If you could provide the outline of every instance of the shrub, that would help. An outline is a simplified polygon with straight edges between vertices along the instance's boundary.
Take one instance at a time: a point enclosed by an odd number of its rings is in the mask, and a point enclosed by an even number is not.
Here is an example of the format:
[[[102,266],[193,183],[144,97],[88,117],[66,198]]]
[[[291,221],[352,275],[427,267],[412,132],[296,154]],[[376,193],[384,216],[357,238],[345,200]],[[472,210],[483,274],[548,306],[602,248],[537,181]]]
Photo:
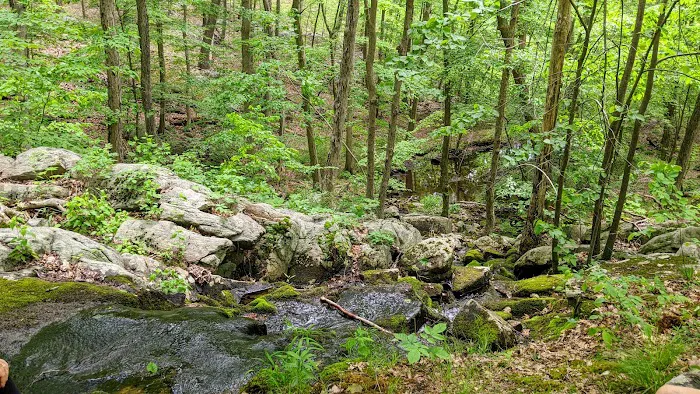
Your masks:
[[[382,245],[391,246],[395,243],[394,237],[392,233],[386,230],[377,230],[370,232],[367,236],[370,244],[375,245]]]
[[[157,285],[160,291],[166,294],[171,294],[186,293],[189,287],[185,279],[180,276],[174,269],[167,269],[163,270],[157,269],[150,275],[149,280]]]
[[[39,257],[29,244],[28,236],[33,236],[28,226],[22,225],[19,229],[19,235],[9,241],[9,245],[12,249],[7,257],[7,261],[11,269],[12,268],[23,265]]]
[[[284,350],[266,354],[268,366],[260,371],[256,380],[266,388],[272,392],[291,393],[306,393],[310,390],[312,381],[314,380],[320,364],[316,361],[317,353],[323,351],[323,347],[317,342],[305,333],[301,333],[295,335],[292,341]]]
[[[121,211],[117,211],[110,205],[104,192],[101,193],[99,197],[88,192],[74,197],[66,203],[65,219],[61,226],[67,229],[78,232],[85,235],[89,235],[101,237],[111,237],[118,229],[121,224],[128,218],[128,213]]]

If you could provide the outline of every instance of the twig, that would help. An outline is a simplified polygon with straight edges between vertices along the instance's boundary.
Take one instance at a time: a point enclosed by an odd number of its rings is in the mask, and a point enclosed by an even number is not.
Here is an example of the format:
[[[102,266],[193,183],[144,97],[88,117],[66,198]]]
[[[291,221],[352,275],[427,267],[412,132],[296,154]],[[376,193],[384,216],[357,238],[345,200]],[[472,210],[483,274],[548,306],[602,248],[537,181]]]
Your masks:
[[[54,198],[49,199],[32,201],[24,202],[17,204],[17,209],[21,210],[25,210],[45,208],[53,208],[61,212],[65,212],[65,200],[58,199]]]
[[[369,320],[359,316],[347,310],[338,304],[330,300],[323,295],[320,299],[321,302],[329,305],[341,312],[343,314],[352,319],[360,321],[364,324],[379,330],[385,333],[393,336],[394,334],[393,332],[382,327]]]

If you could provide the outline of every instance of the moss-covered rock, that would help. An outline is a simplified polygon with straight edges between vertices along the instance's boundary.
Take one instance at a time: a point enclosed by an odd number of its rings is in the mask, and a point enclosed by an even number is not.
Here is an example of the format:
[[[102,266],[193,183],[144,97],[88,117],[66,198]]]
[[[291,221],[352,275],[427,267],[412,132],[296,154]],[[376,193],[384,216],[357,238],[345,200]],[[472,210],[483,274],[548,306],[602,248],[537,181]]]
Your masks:
[[[544,295],[548,295],[553,293],[565,285],[566,281],[563,275],[543,275],[517,281],[514,284],[513,295],[519,297],[527,297],[533,294]]]
[[[471,249],[464,254],[463,259],[464,262],[469,262],[473,261],[482,262],[484,261],[484,256],[482,252],[480,250],[476,249]]]
[[[517,318],[527,315],[533,315],[541,312],[546,308],[555,303],[563,303],[566,301],[551,297],[543,297],[539,298],[518,298],[499,300],[486,303],[484,306],[489,309],[495,311],[501,311],[506,308],[510,308],[512,315]]]
[[[505,311],[495,311],[494,313],[498,316],[504,320],[508,320],[512,318],[513,316],[511,312]]]
[[[252,301],[248,304],[248,308],[253,312],[262,313],[276,313],[277,309],[275,305],[271,303],[264,297],[258,297]]]
[[[131,306],[137,305],[137,298],[132,294],[106,286],[77,282],[50,282],[35,278],[26,278],[15,281],[0,279],[0,314],[16,310],[34,303],[45,302],[108,302]]]
[[[441,284],[427,283],[421,281],[414,277],[408,276],[406,277],[402,277],[398,279],[398,283],[406,283],[410,285],[413,291],[415,296],[423,302],[427,307],[432,307],[432,299],[435,298],[440,297],[444,289]]]
[[[452,283],[452,290],[455,295],[459,297],[469,294],[475,293],[483,289],[488,285],[490,277],[490,269],[486,267],[455,267]]]
[[[323,368],[319,374],[320,380],[327,383],[341,380],[345,372],[347,371],[351,364],[349,361],[341,361],[334,363],[330,364]]]
[[[542,246],[540,247],[534,248],[528,251],[519,258],[517,260],[514,265],[514,273],[517,278],[527,278],[543,274],[551,268],[552,264],[551,256],[552,252],[551,246]]]
[[[365,283],[372,284],[387,284],[395,282],[398,280],[399,270],[395,268],[391,269],[386,269],[370,270],[362,271],[362,276]]]
[[[286,300],[291,299],[298,298],[300,294],[294,287],[288,284],[284,284],[271,292],[265,296],[266,299],[271,300]]]
[[[475,342],[481,346],[488,347],[495,349],[504,349],[515,345],[516,341],[515,331],[505,320],[496,314],[488,310],[473,300],[469,300],[460,309],[455,318],[452,324],[452,333],[457,337]]]
[[[523,326],[530,330],[530,337],[534,340],[551,340],[559,338],[563,331],[575,327],[576,325],[575,321],[565,316],[561,316],[556,313],[551,313],[546,315],[538,316],[523,321]]]

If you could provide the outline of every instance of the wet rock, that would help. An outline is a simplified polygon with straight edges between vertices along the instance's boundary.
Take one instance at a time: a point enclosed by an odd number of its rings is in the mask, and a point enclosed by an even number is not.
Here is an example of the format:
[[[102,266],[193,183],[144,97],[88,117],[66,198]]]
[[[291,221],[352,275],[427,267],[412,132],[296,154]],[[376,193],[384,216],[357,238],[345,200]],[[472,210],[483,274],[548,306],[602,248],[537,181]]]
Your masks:
[[[362,286],[354,287],[344,291],[339,295],[337,303],[351,312],[368,319],[383,327],[397,332],[416,331],[423,325],[425,321],[422,315],[422,303],[414,294],[410,285],[404,284],[388,285]]]
[[[161,203],[159,207],[163,210],[160,214],[161,219],[170,221],[188,227],[195,227],[201,234],[213,236],[221,238],[226,238],[238,245],[250,247],[259,240],[266,230],[263,227],[246,215],[242,213],[227,217],[223,217],[201,211],[195,208],[184,205],[175,205],[168,203]]]
[[[489,284],[490,274],[490,269],[487,267],[460,267],[462,266],[454,268],[452,283],[452,290],[455,296],[459,297],[478,292],[484,289]]]
[[[65,173],[75,166],[77,162],[81,159],[80,155],[64,149],[43,147],[38,147],[26,151],[18,155],[12,164],[4,168],[0,175],[0,179],[7,179],[20,181],[25,180],[32,180],[41,177],[46,178],[55,175],[60,175]]]
[[[375,231],[385,231],[391,234],[394,238],[394,244],[393,246],[400,250],[404,251],[408,248],[416,244],[422,240],[421,233],[414,226],[396,219],[378,219],[365,222],[363,224],[368,233]]]
[[[68,189],[59,186],[42,184],[27,184],[5,183],[0,182],[0,198],[9,200],[10,201],[19,202],[33,200],[55,198],[65,198],[71,193]]]
[[[363,244],[359,246],[359,250],[357,254],[356,259],[359,265],[360,269],[365,270],[387,269],[393,265],[393,261],[391,251],[391,247],[387,245],[375,245]]]
[[[640,248],[639,252],[643,254],[658,253],[675,253],[686,242],[691,241],[694,239],[700,239],[700,227],[686,227],[654,237],[651,239]]]
[[[184,263],[199,263],[213,267],[217,267],[224,259],[232,244],[230,240],[222,238],[204,236],[186,229],[168,221],[154,221],[129,219],[122,224],[115,235],[116,240],[136,242],[144,242],[155,252],[172,254],[175,258],[180,257]]]
[[[452,333],[457,337],[475,342],[493,349],[505,349],[516,345],[516,334],[513,328],[503,319],[493,312],[489,311],[474,300],[468,300],[459,310],[452,323]]]
[[[401,258],[399,263],[402,269],[418,278],[427,282],[440,282],[451,278],[456,249],[460,247],[461,243],[459,237],[453,236],[442,236],[424,240],[409,248]]]
[[[452,220],[446,217],[441,216],[418,214],[403,215],[402,220],[408,223],[417,229],[418,229],[422,236],[431,236],[439,234],[445,234],[452,233]]]
[[[539,275],[549,270],[552,266],[551,253],[552,249],[551,246],[543,246],[534,248],[528,251],[517,260],[514,265],[514,273],[517,278],[526,278]]]

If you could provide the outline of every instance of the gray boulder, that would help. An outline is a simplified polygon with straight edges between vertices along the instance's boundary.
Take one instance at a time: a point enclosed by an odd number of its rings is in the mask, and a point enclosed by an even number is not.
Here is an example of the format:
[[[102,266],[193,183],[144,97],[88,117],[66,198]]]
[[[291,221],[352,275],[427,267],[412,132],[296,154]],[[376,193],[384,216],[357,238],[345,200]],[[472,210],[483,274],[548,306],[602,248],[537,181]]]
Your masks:
[[[233,244],[230,240],[216,237],[208,237],[186,229],[168,221],[154,221],[129,219],[122,224],[115,235],[115,240],[138,242],[143,242],[156,253],[166,253],[176,259],[180,258],[187,264],[199,263],[213,267],[217,267],[224,259],[227,253]]]
[[[452,292],[458,297],[478,292],[483,290],[488,286],[491,275],[490,269],[487,267],[475,267],[459,266],[454,268],[452,283]]]
[[[428,282],[439,282],[450,279],[452,276],[453,263],[456,255],[456,251],[461,245],[461,241],[459,237],[455,236],[441,236],[432,238],[426,239],[408,248],[400,260],[400,265],[403,270],[415,276],[419,279]]]
[[[400,250],[405,250],[416,244],[422,240],[422,237],[420,231],[410,224],[396,219],[378,219],[365,222],[363,224],[368,233],[375,231],[385,231],[392,235],[394,239],[394,244],[393,246]]]
[[[446,217],[420,214],[409,214],[403,216],[403,220],[419,230],[422,236],[430,236],[438,234],[445,234],[452,233],[452,220]]]
[[[515,239],[495,234],[488,236],[482,236],[474,241],[474,247],[480,250],[487,259],[495,257],[497,258],[504,257],[507,251],[515,245]]]
[[[175,205],[168,203],[160,203],[161,210],[160,219],[167,220],[188,227],[195,227],[202,234],[228,239],[238,245],[250,246],[257,242],[264,233],[266,229],[243,213],[239,213],[233,216],[223,217],[201,211],[195,208],[184,204],[180,205]]]
[[[355,257],[361,270],[387,269],[393,265],[393,261],[391,251],[391,247],[387,245],[376,245],[362,244],[359,249]]]
[[[506,349],[516,344],[516,334],[513,328],[504,320],[494,313],[488,310],[475,301],[470,299],[462,306],[456,315],[452,323],[452,333],[457,337],[475,342],[481,345],[487,346],[493,349]]]
[[[1,164],[0,167],[4,167],[0,178],[22,181],[23,180],[33,180],[40,176],[45,177],[63,174],[75,166],[77,162],[81,159],[80,155],[64,149],[43,147],[38,147],[26,151],[18,155],[15,159],[12,165],[7,166],[6,159],[3,160],[6,164]]]
[[[6,199],[11,201],[18,202],[33,200],[55,198],[64,198],[70,195],[70,190],[60,186],[44,184],[26,184],[6,183],[0,182],[0,198]]]
[[[679,249],[676,253],[677,256],[682,256],[692,258],[700,261],[700,243],[686,242]]]
[[[640,248],[639,252],[643,254],[658,253],[676,253],[682,245],[686,242],[692,241],[694,239],[700,239],[700,226],[696,227],[687,227],[663,234],[652,238]]]
[[[542,274],[551,268],[552,266],[551,254],[552,250],[551,246],[545,245],[529,250],[516,261],[514,267],[514,273],[517,278],[527,278],[537,276]]]
[[[691,370],[675,377],[668,382],[657,391],[657,394],[684,394],[682,393],[692,394],[700,390],[700,370]],[[691,389],[693,390],[686,390]]]
[[[0,154],[0,178],[4,172],[9,171],[10,167],[14,166],[14,159],[10,157]]]

